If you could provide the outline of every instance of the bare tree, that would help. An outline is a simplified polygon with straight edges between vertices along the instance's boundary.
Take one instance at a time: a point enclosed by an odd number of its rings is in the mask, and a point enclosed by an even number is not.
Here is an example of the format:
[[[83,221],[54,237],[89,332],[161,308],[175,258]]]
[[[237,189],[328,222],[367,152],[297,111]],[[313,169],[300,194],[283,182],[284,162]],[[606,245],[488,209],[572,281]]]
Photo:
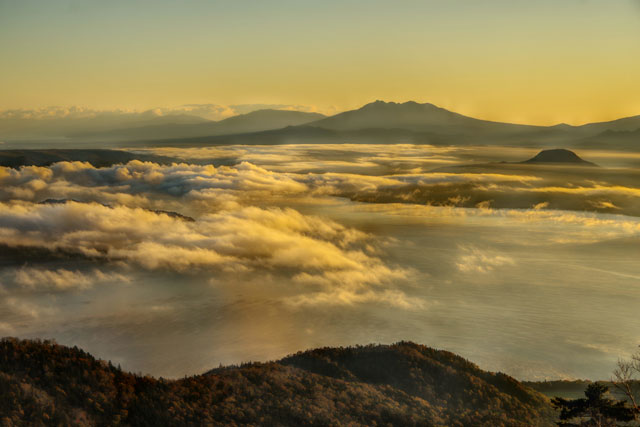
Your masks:
[[[640,415],[640,407],[637,405],[640,401],[640,349],[627,360],[620,359],[617,364],[617,367],[614,371],[611,381],[615,388],[624,394],[627,398],[629,403],[634,409],[635,419],[638,419],[638,415]]]

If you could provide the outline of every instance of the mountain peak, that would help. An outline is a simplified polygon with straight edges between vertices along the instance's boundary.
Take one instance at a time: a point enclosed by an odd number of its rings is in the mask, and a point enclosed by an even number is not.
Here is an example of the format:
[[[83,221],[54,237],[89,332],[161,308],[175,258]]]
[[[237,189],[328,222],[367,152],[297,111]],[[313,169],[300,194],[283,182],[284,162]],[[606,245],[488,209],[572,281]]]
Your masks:
[[[551,128],[562,129],[572,129],[574,126],[571,125],[563,122],[561,123],[556,124],[552,126],[551,127]]]
[[[405,129],[413,131],[428,131],[432,132],[439,131],[445,133],[456,133],[466,126],[476,126],[480,121],[460,115],[428,103],[423,104],[412,101],[400,103],[378,100],[365,105],[357,110],[347,111],[315,122],[313,126],[335,130],[380,129]]]
[[[360,110],[377,107],[398,108],[406,107],[413,108],[435,108],[441,110],[445,110],[430,103],[419,103],[415,101],[397,102],[391,101],[377,100],[366,104],[359,109]]]

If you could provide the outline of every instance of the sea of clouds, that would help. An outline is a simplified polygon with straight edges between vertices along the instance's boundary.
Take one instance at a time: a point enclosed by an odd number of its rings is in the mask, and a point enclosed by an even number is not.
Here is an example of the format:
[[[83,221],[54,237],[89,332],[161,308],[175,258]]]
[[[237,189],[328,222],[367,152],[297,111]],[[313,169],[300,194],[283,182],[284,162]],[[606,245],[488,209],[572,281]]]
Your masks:
[[[591,257],[604,244],[616,249],[640,237],[640,189],[634,184],[635,170],[619,167],[561,169],[485,162],[483,156],[457,149],[402,145],[389,147],[350,145],[343,146],[217,147],[198,149],[155,149],[146,151],[177,159],[171,164],[136,161],[99,168],[83,162],[61,162],[45,167],[0,168],[0,247],[3,262],[0,272],[0,330],[4,334],[42,334],[53,319],[64,319],[66,331],[81,328],[73,315],[98,294],[115,300],[104,304],[104,318],[82,312],[81,321],[98,329],[127,319],[127,326],[112,326],[114,337],[145,319],[160,319],[167,324],[199,314],[199,328],[211,321],[208,311],[231,310],[217,305],[202,312],[192,308],[184,295],[167,296],[167,302],[136,303],[138,282],[153,287],[153,281],[163,277],[156,289],[163,295],[168,286],[190,292],[217,292],[231,292],[234,287],[265,298],[281,310],[303,313],[307,310],[330,310],[362,317],[365,309],[377,307],[378,313],[407,313],[408,319],[429,312],[433,322],[452,314],[436,314],[446,306],[458,309],[455,303],[443,303],[458,284],[489,289],[501,280],[544,279],[530,272],[530,263],[553,263],[543,258],[552,248]],[[640,277],[629,263],[619,268],[582,263],[575,278],[601,275],[627,283]],[[127,295],[133,305],[125,314],[108,314],[123,304],[116,295]],[[286,346],[307,345],[303,338],[286,338]],[[279,346],[268,353],[255,352],[260,358],[283,352]],[[377,328],[398,335],[391,322]],[[621,349],[621,343],[606,341],[601,347]],[[511,161],[524,153],[518,151],[505,159]],[[72,339],[96,335],[84,331]],[[152,357],[143,352],[137,363]],[[612,157],[600,154],[599,161]],[[554,272],[556,281],[563,273]]]

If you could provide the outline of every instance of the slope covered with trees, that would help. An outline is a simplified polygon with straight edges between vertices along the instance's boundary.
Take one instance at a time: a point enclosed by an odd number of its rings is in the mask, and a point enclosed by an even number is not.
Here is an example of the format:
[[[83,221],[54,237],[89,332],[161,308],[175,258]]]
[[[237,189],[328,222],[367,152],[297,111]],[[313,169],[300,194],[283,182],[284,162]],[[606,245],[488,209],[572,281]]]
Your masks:
[[[5,339],[0,342],[0,425],[203,425],[433,425],[540,426],[553,425],[555,414],[548,399],[505,375],[486,372],[458,356],[411,343],[399,343],[392,346],[377,346],[319,349],[290,356],[278,362],[258,363],[216,369],[206,374],[175,380],[158,379],[128,373],[77,348],[64,347],[51,342]]]

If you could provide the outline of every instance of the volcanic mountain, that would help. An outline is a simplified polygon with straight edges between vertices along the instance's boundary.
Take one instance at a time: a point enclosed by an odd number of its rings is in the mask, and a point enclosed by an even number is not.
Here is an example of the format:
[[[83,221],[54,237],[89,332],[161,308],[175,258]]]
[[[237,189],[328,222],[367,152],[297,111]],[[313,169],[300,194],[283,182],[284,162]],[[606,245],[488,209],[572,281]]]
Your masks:
[[[564,149],[550,149],[548,150],[544,150],[540,152],[532,158],[520,163],[527,164],[569,164],[585,166],[597,166],[596,164],[584,160],[572,151]]]
[[[441,134],[474,134],[481,133],[504,134],[519,133],[541,129],[541,127],[488,121],[468,117],[439,107],[429,103],[418,103],[411,101],[403,103],[387,102],[379,100],[365,105],[359,109],[348,111],[310,123],[311,126],[334,130],[343,131],[361,129],[400,129],[424,132],[433,132]]]

